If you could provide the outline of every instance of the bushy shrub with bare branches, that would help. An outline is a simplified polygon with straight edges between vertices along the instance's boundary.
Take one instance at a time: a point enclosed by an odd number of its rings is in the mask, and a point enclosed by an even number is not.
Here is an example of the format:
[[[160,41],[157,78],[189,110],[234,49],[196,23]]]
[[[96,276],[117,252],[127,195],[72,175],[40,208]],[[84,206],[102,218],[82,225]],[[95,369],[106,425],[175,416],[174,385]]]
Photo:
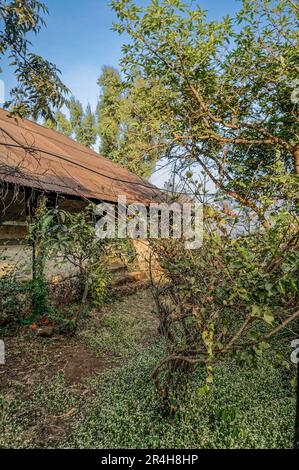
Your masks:
[[[160,330],[166,341],[166,355],[155,367],[152,377],[162,396],[167,396],[172,382],[175,377],[176,384],[181,383],[197,364],[205,365],[206,375],[200,393],[205,393],[213,381],[213,365],[228,355],[233,355],[239,361],[251,362],[266,349],[278,347],[274,339],[286,328],[292,328],[299,315],[298,280],[299,268],[299,247],[298,220],[290,212],[282,209],[271,215],[271,223],[269,229],[258,230],[257,228],[250,233],[234,232],[233,228],[239,216],[228,208],[216,209],[211,207],[206,210],[204,219],[205,233],[203,246],[196,250],[185,250],[184,240],[159,240],[151,241],[151,245],[163,271],[163,275],[159,281],[152,281],[154,295],[160,322]]]

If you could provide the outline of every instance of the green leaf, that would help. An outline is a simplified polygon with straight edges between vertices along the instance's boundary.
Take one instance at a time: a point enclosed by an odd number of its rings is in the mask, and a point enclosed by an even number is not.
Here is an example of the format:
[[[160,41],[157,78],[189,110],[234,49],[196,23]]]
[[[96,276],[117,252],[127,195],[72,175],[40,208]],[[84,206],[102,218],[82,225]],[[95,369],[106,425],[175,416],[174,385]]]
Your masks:
[[[272,312],[269,310],[267,310],[267,311],[263,313],[265,314],[263,315],[264,321],[268,324],[273,324],[274,320],[274,318]]]
[[[260,314],[260,307],[257,305],[252,305],[251,308],[251,312],[252,316],[259,316]]]

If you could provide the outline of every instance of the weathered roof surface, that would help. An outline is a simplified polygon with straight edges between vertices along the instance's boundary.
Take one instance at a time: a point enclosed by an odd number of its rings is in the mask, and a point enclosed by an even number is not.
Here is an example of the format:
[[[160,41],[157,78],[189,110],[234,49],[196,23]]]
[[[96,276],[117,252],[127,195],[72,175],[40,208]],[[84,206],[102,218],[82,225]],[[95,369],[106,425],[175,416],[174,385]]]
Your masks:
[[[72,195],[92,199],[116,202],[119,195],[125,195],[128,202],[140,202],[147,203],[155,201],[161,197],[160,191],[154,186],[125,169],[75,141],[55,131],[42,126],[26,119],[22,119],[11,116],[8,112],[0,108],[0,180],[44,191]]]

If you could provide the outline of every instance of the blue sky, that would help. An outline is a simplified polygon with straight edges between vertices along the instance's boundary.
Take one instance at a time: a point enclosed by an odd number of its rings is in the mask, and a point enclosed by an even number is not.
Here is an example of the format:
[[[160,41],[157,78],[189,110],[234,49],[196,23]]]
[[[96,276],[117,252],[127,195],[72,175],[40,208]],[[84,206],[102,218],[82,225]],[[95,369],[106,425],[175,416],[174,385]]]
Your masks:
[[[39,54],[56,64],[62,73],[62,79],[76,97],[85,105],[89,102],[94,109],[99,91],[96,82],[101,70],[102,66],[107,65],[117,66],[121,56],[121,47],[125,39],[111,30],[112,24],[116,19],[109,6],[109,0],[42,0],[48,5],[49,14],[46,18],[47,28],[42,30],[38,35],[32,38],[34,52]],[[199,0],[193,3],[198,3],[205,9],[209,10],[209,17],[217,19],[225,14],[232,13],[239,6],[237,0]],[[5,61],[1,66],[3,70],[1,78],[5,80],[6,96],[14,83],[14,79],[11,68],[7,66],[9,62]],[[151,0],[136,0],[137,4],[143,6],[148,4]]]

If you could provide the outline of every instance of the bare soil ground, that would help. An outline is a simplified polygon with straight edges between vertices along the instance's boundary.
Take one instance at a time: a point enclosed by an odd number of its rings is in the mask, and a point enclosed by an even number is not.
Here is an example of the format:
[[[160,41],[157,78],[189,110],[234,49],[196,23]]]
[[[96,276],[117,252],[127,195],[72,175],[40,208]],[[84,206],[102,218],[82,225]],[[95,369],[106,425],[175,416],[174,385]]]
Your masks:
[[[58,336],[48,339],[37,337],[22,330],[18,335],[5,340],[6,354],[6,362],[5,366],[0,366],[1,381],[0,388],[1,392],[17,381],[21,381],[25,384],[30,384],[47,379],[58,373],[62,373],[65,377],[68,384],[78,383],[86,377],[98,372],[101,372],[111,365],[99,357],[87,347],[80,343],[76,337],[71,338],[69,337]]]

